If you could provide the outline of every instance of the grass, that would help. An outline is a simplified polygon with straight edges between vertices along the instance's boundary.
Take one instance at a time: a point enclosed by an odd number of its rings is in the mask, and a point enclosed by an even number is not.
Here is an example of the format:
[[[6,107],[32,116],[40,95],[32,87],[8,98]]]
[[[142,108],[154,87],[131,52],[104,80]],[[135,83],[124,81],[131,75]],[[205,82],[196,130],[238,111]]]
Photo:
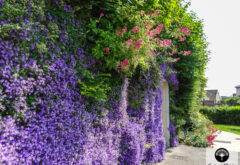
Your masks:
[[[240,126],[226,125],[224,125],[214,124],[217,130],[220,130],[233,133],[240,135]]]

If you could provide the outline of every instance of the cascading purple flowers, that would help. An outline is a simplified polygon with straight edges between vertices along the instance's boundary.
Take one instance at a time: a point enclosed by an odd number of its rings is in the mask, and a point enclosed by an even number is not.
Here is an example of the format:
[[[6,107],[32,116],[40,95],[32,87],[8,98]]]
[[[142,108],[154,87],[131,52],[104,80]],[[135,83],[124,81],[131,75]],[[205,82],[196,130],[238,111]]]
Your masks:
[[[146,144],[145,139],[145,134],[143,125],[131,122],[130,121],[122,131],[120,146],[120,151],[119,164],[122,165],[130,164],[133,165],[137,165],[141,164],[143,159],[144,159],[145,145]]]
[[[162,92],[160,88],[160,87],[153,89],[152,89],[151,85],[150,73],[147,74],[149,74],[147,78],[143,78],[140,80],[144,88],[140,87],[142,86],[133,82],[132,81],[131,88],[130,89],[134,91],[130,91],[131,95],[131,97],[135,98],[136,102],[140,97],[142,100],[142,104],[140,109],[136,109],[132,108],[132,103],[129,103],[128,110],[127,108],[128,113],[131,117],[130,120],[140,124],[144,126],[145,145],[144,154],[143,158],[142,163],[155,163],[159,162],[164,159],[164,154],[166,146],[165,145],[165,141],[163,133],[162,114]],[[143,90],[142,93],[138,91]]]
[[[63,5],[57,0],[55,0],[56,8],[61,8],[61,14],[51,14],[47,9],[44,18],[40,15],[34,15],[35,1],[29,1],[26,6],[26,13],[13,20],[1,20],[2,23],[7,24],[13,21],[20,22],[20,28],[11,30],[5,34],[8,36],[0,38],[0,110],[2,111],[0,119],[0,164],[46,164],[50,165],[54,164],[103,165],[126,165],[130,164],[135,165],[139,165],[143,163],[156,163],[164,159],[165,141],[163,134],[163,129],[161,109],[162,101],[162,93],[160,88],[150,88],[151,84],[150,77],[146,80],[142,80],[147,87],[139,98],[143,99],[141,109],[134,109],[129,102],[129,98],[135,99],[133,95],[127,95],[133,90],[139,90],[137,85],[135,89],[129,88],[129,82],[126,77],[122,85],[115,88],[109,96],[107,103],[95,102],[95,106],[89,104],[89,100],[80,94],[80,85],[77,81],[83,77],[78,69],[84,69],[95,66],[97,60],[87,56],[79,46],[82,34],[80,21],[73,17],[74,10],[68,5]],[[3,0],[0,0],[1,7],[4,7]],[[67,14],[66,18],[61,18],[62,14]],[[97,113],[101,111],[101,117]]]
[[[170,143],[172,147],[177,147],[179,144],[178,137],[176,133],[175,128],[172,122],[171,121],[169,125],[170,137]]]
[[[173,65],[174,63],[164,63],[160,66],[161,72],[162,70],[163,78],[164,78],[171,84],[173,84],[175,88],[176,88],[179,83],[178,79],[177,78],[177,74],[175,70]],[[167,72],[167,69],[170,69],[170,73]]]
[[[5,6],[4,5],[4,4],[3,0],[0,0],[1,7]]]
[[[87,60],[82,50],[78,48],[78,41],[73,42],[72,38],[61,38],[62,42],[66,43],[69,49],[65,49],[62,45],[49,39],[50,32],[45,25],[43,29],[41,29],[38,22],[33,26],[27,25],[23,25],[20,30],[13,30],[9,32],[10,39],[0,38],[0,94],[0,107],[3,111],[2,115],[7,117],[1,118],[0,131],[0,164],[39,164],[82,164],[84,152],[84,145],[87,139],[87,131],[92,127],[91,123],[94,116],[86,111],[86,105],[87,101],[79,94],[79,86],[78,81],[81,77],[75,68],[77,63],[81,62],[88,66],[91,60]],[[70,18],[66,20],[73,23],[75,29],[71,29],[77,34],[81,34],[79,21],[74,21]],[[29,0],[28,15],[31,16],[31,5]],[[12,118],[8,115],[20,114],[21,118],[16,117]],[[27,17],[18,20],[25,22]],[[61,24],[61,19],[56,23]],[[64,24],[59,27],[65,28]]]
[[[147,108],[146,113],[147,111],[146,120],[146,124],[145,129],[146,133],[147,141],[151,146],[150,148],[146,150],[146,154],[145,161],[147,163],[155,163],[159,162],[164,159],[164,155],[166,147],[165,146],[165,141],[163,133],[162,114],[161,115],[162,96],[161,89],[155,89],[157,90],[153,91],[147,95],[146,104],[145,102]]]

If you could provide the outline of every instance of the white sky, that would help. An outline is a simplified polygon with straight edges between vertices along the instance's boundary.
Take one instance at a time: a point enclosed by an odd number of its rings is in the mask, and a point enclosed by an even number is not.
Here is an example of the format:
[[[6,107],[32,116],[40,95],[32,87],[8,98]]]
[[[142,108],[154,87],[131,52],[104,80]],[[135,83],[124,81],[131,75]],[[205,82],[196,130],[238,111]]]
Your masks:
[[[208,78],[207,89],[218,89],[221,96],[230,96],[236,92],[235,87],[236,85],[240,85],[240,0],[192,0],[191,3],[190,9],[196,12],[199,18],[204,20],[204,30],[207,37],[207,41],[210,42],[209,49],[211,52],[210,57],[210,61],[207,66],[206,77]]]

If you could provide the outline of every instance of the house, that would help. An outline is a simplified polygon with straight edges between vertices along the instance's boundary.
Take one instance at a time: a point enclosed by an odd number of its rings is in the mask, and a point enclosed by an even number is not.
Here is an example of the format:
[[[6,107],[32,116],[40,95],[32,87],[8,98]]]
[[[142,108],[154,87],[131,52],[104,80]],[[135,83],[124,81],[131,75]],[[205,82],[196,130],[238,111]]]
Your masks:
[[[235,87],[236,89],[236,95],[240,95],[240,85],[239,85]]]
[[[206,94],[206,96],[203,100],[203,105],[209,106],[213,106],[217,104],[217,102],[221,100],[220,94],[219,94],[218,90],[205,90]]]

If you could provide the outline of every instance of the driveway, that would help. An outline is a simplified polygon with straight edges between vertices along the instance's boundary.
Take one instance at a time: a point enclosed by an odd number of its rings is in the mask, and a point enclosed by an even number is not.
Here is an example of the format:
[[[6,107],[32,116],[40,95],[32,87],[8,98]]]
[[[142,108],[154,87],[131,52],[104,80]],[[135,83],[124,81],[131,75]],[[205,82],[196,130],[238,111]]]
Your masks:
[[[184,145],[180,145],[180,146],[173,148],[171,148],[167,149],[166,153],[165,158],[162,162],[157,164],[158,165],[206,165],[206,148],[200,148]],[[235,134],[222,131],[216,138],[214,141],[214,145],[213,148],[225,148],[229,151],[238,152],[238,165],[240,165],[240,135]]]

